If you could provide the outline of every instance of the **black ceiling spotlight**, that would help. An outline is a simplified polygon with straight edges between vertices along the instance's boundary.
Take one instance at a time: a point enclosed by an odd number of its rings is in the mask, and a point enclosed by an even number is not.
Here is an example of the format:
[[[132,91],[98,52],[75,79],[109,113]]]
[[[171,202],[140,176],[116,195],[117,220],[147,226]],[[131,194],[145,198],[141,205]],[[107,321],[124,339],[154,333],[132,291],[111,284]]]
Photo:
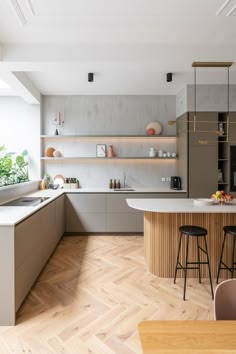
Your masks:
[[[94,73],[88,73],[88,80],[89,82],[93,82],[94,80]]]
[[[167,73],[166,76],[166,81],[168,82],[172,82],[172,73]]]

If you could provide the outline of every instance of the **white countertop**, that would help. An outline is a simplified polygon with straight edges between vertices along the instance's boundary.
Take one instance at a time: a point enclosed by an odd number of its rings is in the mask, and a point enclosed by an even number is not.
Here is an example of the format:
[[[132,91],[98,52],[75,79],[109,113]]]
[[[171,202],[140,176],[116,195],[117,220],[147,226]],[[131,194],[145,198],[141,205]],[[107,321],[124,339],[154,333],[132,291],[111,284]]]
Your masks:
[[[62,190],[45,190],[43,191],[37,191],[33,193],[23,195],[23,196],[32,197],[50,197],[50,198],[36,206],[0,206],[0,226],[10,226],[14,225],[18,223],[46,205],[56,198],[64,193],[64,191]]]
[[[135,188],[134,187],[135,191],[127,191],[117,192],[112,189],[106,188],[80,188],[76,189],[65,189],[55,190],[49,189],[43,190],[39,190],[29,194],[25,194],[21,196],[34,197],[49,197],[51,198],[43,202],[36,206],[29,206],[25,207],[21,206],[0,206],[0,226],[12,226],[20,222],[46,205],[61,195],[65,193],[113,193],[118,195],[124,193],[132,194],[139,193],[180,193],[180,192],[184,193],[187,191],[178,191],[172,190],[168,188]]]
[[[68,189],[62,189],[67,193],[116,193],[114,194],[128,193],[132,194],[139,193],[186,193],[186,190],[175,190],[168,188],[145,188],[127,187],[127,189],[132,188],[135,190],[133,191],[124,190],[118,191],[114,191],[114,189],[104,188],[97,188],[93,187],[92,188],[88,188]]]
[[[128,205],[132,208],[137,209],[143,211],[165,213],[236,213],[236,201],[233,201],[228,204],[222,205],[217,204],[213,204],[208,206],[198,206],[194,205],[194,199],[126,199]]]

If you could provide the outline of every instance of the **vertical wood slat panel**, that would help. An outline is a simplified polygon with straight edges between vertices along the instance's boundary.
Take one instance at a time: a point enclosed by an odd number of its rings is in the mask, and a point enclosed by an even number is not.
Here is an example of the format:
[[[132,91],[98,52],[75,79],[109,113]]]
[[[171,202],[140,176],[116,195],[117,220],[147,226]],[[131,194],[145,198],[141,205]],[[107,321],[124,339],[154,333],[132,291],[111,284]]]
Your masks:
[[[194,225],[203,227],[208,230],[207,243],[212,275],[213,278],[217,276],[218,267],[220,256],[220,252],[223,239],[223,226],[228,225],[236,225],[236,214],[230,213],[167,213],[145,212],[144,217],[144,253],[148,268],[150,272],[160,277],[165,277],[169,278],[174,277],[174,272],[177,255],[179,236],[178,228],[182,225]],[[224,260],[227,264],[231,264],[232,236],[228,235],[224,255]],[[197,253],[196,238],[190,236],[190,242],[189,261],[197,261]],[[182,263],[185,256],[185,245],[186,237],[183,237],[180,259]],[[201,265],[201,270],[202,278],[209,277],[207,265]],[[198,274],[196,270],[190,270],[188,276],[197,278]],[[221,278],[228,278],[228,271],[221,271]],[[183,277],[183,271],[178,271],[178,277]],[[202,253],[201,260],[207,259]],[[200,244],[203,245],[203,239]]]

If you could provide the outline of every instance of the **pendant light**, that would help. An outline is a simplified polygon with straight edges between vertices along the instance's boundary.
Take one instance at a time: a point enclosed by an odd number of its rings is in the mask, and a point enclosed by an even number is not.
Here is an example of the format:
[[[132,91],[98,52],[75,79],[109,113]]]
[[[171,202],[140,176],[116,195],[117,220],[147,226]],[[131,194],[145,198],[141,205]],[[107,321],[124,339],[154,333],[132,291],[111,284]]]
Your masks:
[[[217,143],[219,142],[222,143],[229,142],[229,128],[230,124],[235,124],[236,122],[230,122],[229,115],[229,68],[232,66],[233,62],[192,62],[192,66],[194,69],[194,113],[193,120],[187,120],[184,122],[193,124],[193,130],[182,130],[178,132],[201,133],[212,133],[222,137],[227,138],[224,140],[218,140]],[[218,123],[226,124],[226,134],[222,135],[222,129],[214,130],[197,130],[197,123],[211,123],[215,124],[217,122],[213,121],[201,120],[197,120],[197,111],[196,107],[197,93],[197,68],[227,68],[227,114],[226,121],[222,121]],[[205,139],[201,139],[197,141],[200,144],[216,143],[216,141],[210,141]],[[176,124],[176,120],[174,121],[169,121],[167,125],[172,125]]]
[[[193,61],[192,66],[194,69],[194,111],[193,128],[192,133],[212,133],[222,137],[222,130],[218,129],[217,131],[213,130],[197,130],[197,123],[211,123],[215,124],[215,122],[211,121],[197,121],[197,111],[196,107],[197,93],[197,68],[226,68],[227,70],[227,114],[226,121],[219,122],[223,124],[226,123],[226,134],[223,136],[227,139],[223,140],[219,140],[218,142],[229,142],[229,126],[230,122],[229,117],[229,69],[232,65],[234,63],[230,62],[194,62]],[[200,144],[207,144],[210,142],[214,142],[216,141],[212,141],[201,139],[197,141]]]

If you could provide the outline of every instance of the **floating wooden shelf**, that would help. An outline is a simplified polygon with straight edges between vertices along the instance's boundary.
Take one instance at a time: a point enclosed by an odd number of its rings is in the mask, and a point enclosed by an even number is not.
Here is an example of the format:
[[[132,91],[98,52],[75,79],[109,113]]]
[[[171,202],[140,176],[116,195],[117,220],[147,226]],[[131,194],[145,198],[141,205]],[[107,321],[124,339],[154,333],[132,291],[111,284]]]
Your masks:
[[[178,157],[172,158],[174,157],[168,157],[164,158],[158,157],[111,157],[113,158],[105,157],[41,157],[41,160],[57,161],[59,160],[63,161],[64,160],[99,160],[103,161],[118,160],[126,160],[124,159],[133,160],[139,160],[143,159],[148,160],[174,160],[178,159]]]
[[[76,139],[85,138],[89,139],[98,138],[107,138],[105,139],[112,138],[143,138],[150,139],[169,138],[176,138],[176,136],[174,135],[154,135],[150,136],[146,135],[42,135],[39,137],[43,138],[52,139]]]

